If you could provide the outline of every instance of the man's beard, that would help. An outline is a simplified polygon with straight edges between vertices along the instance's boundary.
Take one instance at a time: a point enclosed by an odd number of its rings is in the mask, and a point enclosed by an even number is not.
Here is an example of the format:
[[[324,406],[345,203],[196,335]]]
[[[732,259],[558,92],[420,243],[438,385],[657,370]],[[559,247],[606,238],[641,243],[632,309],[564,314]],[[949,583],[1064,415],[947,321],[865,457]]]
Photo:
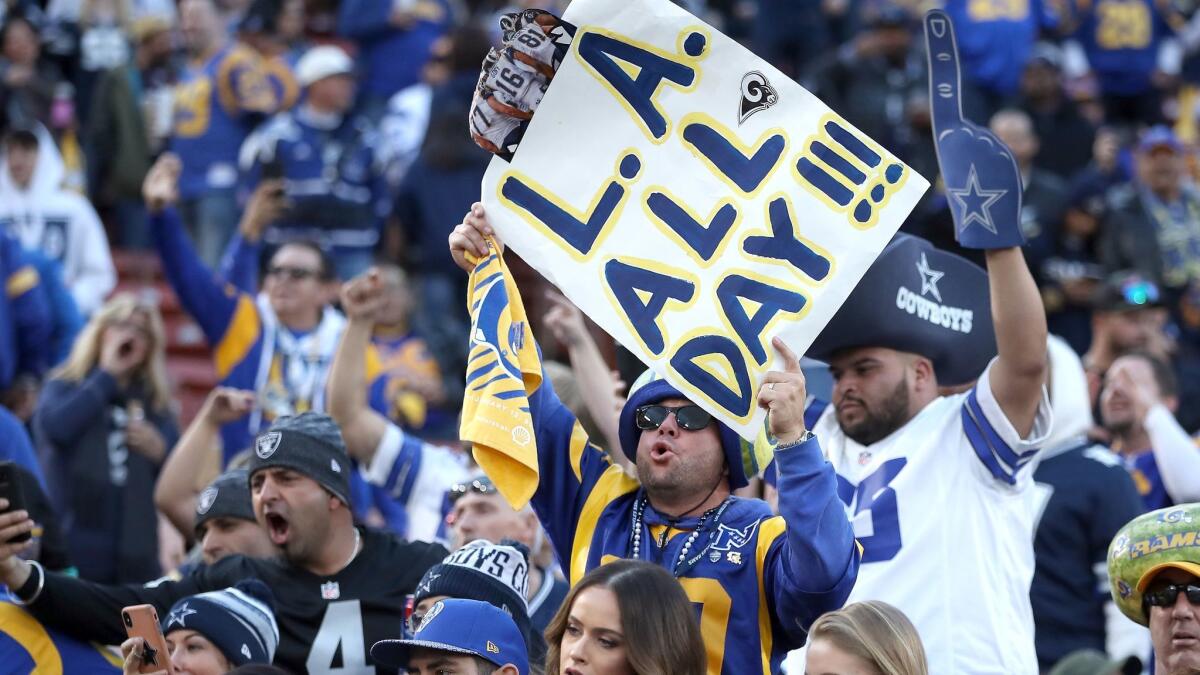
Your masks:
[[[860,422],[849,426],[838,422],[844,433],[850,438],[861,445],[868,446],[885,438],[904,425],[909,420],[909,395],[906,381],[902,378],[892,393],[881,402],[879,413],[874,412],[864,401],[860,400],[865,414]]]

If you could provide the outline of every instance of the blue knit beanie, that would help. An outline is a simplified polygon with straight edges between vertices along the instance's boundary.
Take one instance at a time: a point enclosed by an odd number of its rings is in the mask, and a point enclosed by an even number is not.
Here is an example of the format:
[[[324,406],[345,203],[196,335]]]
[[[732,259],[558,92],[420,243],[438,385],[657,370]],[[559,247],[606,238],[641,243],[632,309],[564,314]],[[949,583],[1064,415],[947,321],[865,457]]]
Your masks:
[[[183,629],[196,631],[214,644],[234,667],[250,663],[272,663],[279,640],[279,631],[275,620],[273,595],[268,587],[258,579],[247,579],[229,588],[190,596],[177,601],[161,624],[164,635]]]

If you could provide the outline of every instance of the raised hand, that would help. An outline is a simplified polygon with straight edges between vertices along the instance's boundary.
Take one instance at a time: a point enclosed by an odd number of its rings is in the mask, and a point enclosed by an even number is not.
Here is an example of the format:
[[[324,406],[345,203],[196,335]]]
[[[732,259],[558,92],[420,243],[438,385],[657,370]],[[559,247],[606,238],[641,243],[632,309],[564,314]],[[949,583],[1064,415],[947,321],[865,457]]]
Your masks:
[[[181,163],[178,157],[170,153],[164,153],[152,166],[143,182],[143,197],[148,210],[152,213],[156,213],[169,206],[173,205],[178,199],[178,179],[182,169]]]
[[[1018,247],[1025,242],[1020,225],[1022,183],[1016,163],[1009,149],[990,132],[964,119],[962,114],[960,66],[952,22],[943,10],[930,10],[925,17],[925,25],[933,133],[938,160],[953,218],[958,242],[966,248],[991,249]]]
[[[487,218],[482,204],[477,202],[463,218],[463,222],[452,231],[448,239],[451,255],[456,264],[465,271],[471,272],[479,259],[486,257],[490,252],[489,240],[495,243],[498,253],[502,253],[503,246]]]
[[[221,426],[241,419],[252,411],[255,403],[255,394],[251,391],[225,387],[217,387],[207,397],[199,416],[217,426]]]
[[[342,285],[340,296],[343,311],[349,319],[375,322],[379,311],[385,303],[385,295],[382,281],[376,268],[371,269]]]
[[[781,446],[793,443],[802,436],[806,430],[804,419],[805,406],[807,397],[806,380],[801,368],[799,359],[786,345],[780,337],[772,338],[773,345],[783,358],[784,371],[768,371],[759,392],[758,406],[768,411],[768,430]]]

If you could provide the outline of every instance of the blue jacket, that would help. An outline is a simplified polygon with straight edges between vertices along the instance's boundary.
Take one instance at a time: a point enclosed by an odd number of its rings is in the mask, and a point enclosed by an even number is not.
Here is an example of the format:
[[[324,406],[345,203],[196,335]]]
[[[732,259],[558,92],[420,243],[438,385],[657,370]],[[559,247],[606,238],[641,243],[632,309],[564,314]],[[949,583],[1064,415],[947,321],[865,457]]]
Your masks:
[[[449,3],[444,0],[420,0],[413,10],[421,15],[409,28],[396,28],[388,22],[394,3],[390,0],[341,0],[338,19],[338,33],[355,41],[360,47],[359,61],[363,64],[363,76],[361,94],[376,98],[387,98],[401,90],[418,82],[432,45],[449,27],[452,18]]]
[[[264,242],[271,246],[294,240],[309,240],[331,249],[372,249],[378,241],[384,220],[391,208],[382,161],[375,149],[380,145],[378,135],[364,117],[345,117],[334,128],[323,128],[304,105],[296,109],[276,115],[249,137],[243,146],[239,160],[243,184],[251,190],[261,181],[264,167],[276,163],[282,171],[285,192],[291,206],[280,221],[269,226],[264,233]]]

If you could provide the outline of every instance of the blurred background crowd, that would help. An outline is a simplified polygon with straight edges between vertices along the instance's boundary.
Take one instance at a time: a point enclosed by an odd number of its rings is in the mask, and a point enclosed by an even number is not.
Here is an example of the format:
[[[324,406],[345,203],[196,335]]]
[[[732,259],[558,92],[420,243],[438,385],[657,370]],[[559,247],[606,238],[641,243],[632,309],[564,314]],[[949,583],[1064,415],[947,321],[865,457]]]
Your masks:
[[[8,291],[0,300],[0,383],[8,428],[25,425],[33,444],[8,441],[0,456],[36,466],[65,525],[66,549],[82,576],[105,582],[144,582],[179,563],[191,533],[154,514],[156,480],[168,454],[218,382],[256,392],[267,418],[318,406],[338,327],[326,321],[340,281],[380,264],[389,299],[374,338],[384,376],[370,390],[371,405],[424,442],[455,447],[468,340],[465,279],[446,254],[446,237],[475,200],[490,156],[471,142],[465,124],[482,59],[499,38],[498,15],[530,5],[562,13],[560,0],[0,0],[0,271]],[[1051,330],[1081,359],[1088,382],[1078,401],[1082,430],[1117,453],[1097,489],[1141,497],[1111,519],[1081,505],[1095,538],[1046,535],[1077,550],[1039,549],[1039,585],[1060,583],[1042,574],[1043,555],[1080,558],[1084,599],[1097,608],[1105,603],[1091,567],[1118,527],[1139,511],[1200,499],[1196,486],[1159,475],[1146,454],[1170,442],[1192,449],[1190,436],[1200,429],[1200,189],[1200,5],[1180,0],[948,0],[963,57],[966,116],[991,129],[1012,149],[1024,178],[1025,255],[1041,289]],[[919,2],[897,0],[677,0],[681,5],[752,49],[935,183],[902,229],[954,250],[953,227],[932,144]],[[569,401],[599,387],[616,408],[641,367],[518,261],[512,261],[532,319],[550,358],[564,364],[559,394]],[[1103,614],[1081,621],[1051,603],[1038,616],[1039,654],[1046,669],[1077,646],[1106,650]],[[163,152],[177,156],[177,208],[185,239],[156,226],[142,195],[148,171]],[[363,518],[408,534],[412,517],[364,487]],[[245,429],[237,444],[192,467],[197,487],[214,478],[246,440]],[[249,345],[279,326],[286,373]],[[606,364],[599,379],[576,362],[581,342]],[[598,437],[612,435],[613,414],[586,414]],[[813,363],[810,389],[827,395],[828,380]],[[314,241],[319,251],[286,245]]]

